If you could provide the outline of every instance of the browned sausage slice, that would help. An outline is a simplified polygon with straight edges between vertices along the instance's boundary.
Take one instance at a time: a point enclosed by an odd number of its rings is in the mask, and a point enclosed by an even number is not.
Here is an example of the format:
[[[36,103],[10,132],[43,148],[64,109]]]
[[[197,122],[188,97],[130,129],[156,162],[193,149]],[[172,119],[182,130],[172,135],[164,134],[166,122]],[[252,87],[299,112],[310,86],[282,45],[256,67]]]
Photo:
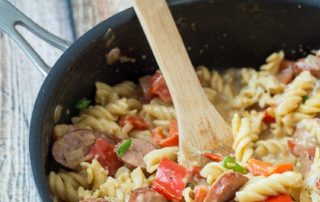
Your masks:
[[[88,199],[84,199],[79,202],[110,202],[108,200],[101,198],[86,198]]]
[[[238,191],[248,180],[248,178],[242,175],[235,172],[226,172],[218,178],[215,182],[211,187],[204,201],[205,202],[227,202],[232,200],[235,196],[236,191]]]
[[[318,57],[313,55],[309,55],[305,58],[299,59],[295,64],[295,70],[296,74],[298,74],[303,71],[310,71],[311,74],[316,77],[320,77],[320,57]]]
[[[153,189],[145,188],[139,188],[141,189],[136,189],[132,194],[129,200],[129,202],[166,202],[169,201],[165,199],[162,195],[157,192],[152,190]]]
[[[116,144],[116,140],[113,138],[95,131],[91,130],[82,129],[80,130],[76,130],[66,134],[58,140],[54,142],[52,149],[52,153],[55,160],[59,163],[66,167],[73,169],[77,169],[82,161],[86,161],[86,157],[95,142],[97,137],[100,137],[105,139],[110,143],[114,145]]]
[[[129,167],[131,168],[140,167],[143,169],[147,168],[146,167],[146,165],[143,159],[144,156],[151,151],[157,149],[156,146],[149,142],[143,139],[136,138],[132,138],[132,143],[129,149],[121,156],[121,160]],[[116,145],[115,147],[115,151],[117,151],[119,148],[126,140],[124,140]]]

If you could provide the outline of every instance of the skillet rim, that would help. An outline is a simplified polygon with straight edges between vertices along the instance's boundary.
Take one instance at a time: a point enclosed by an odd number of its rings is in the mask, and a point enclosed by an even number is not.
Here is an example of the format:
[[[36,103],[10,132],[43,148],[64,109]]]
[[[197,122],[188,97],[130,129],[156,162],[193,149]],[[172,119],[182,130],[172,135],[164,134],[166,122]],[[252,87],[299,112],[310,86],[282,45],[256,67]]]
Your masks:
[[[44,166],[45,156],[42,152],[41,149],[45,135],[42,135],[43,120],[47,111],[47,108],[53,95],[52,93],[57,85],[57,78],[62,78],[70,65],[73,63],[74,58],[79,58],[86,47],[90,46],[91,43],[103,34],[106,33],[106,28],[113,28],[121,25],[135,17],[135,14],[132,8],[129,8],[103,21],[89,30],[72,44],[60,57],[54,65],[45,79],[40,89],[33,107],[33,110],[30,124],[29,135],[29,150],[32,173],[35,184],[42,201],[52,201],[51,194],[49,190],[45,168]]]

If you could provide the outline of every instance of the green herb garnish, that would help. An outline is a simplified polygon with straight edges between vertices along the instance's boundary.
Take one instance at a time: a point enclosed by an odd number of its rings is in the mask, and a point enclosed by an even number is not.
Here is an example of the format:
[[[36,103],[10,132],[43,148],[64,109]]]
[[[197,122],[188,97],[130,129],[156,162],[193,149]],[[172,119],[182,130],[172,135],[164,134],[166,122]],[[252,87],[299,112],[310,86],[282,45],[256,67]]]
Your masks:
[[[223,160],[223,167],[225,167],[227,169],[231,169],[236,172],[244,174],[248,172],[247,171],[246,168],[243,167],[239,164],[238,164],[234,158],[230,156],[226,156]]]
[[[309,100],[309,96],[306,95],[301,98],[303,98],[303,102],[305,102],[308,98]]]
[[[128,138],[130,139],[127,140],[121,145],[117,151],[117,156],[120,157],[128,150],[132,143],[132,139]]]
[[[90,106],[91,100],[86,100],[88,99],[84,98],[82,99],[81,99],[76,103],[75,108],[80,110],[88,108],[89,104]]]

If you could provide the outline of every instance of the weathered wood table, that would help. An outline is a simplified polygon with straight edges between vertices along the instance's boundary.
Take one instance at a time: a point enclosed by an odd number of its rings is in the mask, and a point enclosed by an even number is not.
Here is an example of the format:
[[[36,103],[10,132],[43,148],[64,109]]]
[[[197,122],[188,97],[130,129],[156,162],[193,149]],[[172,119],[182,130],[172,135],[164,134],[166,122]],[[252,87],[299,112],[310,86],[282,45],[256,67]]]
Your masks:
[[[36,97],[44,78],[22,51],[18,47],[7,35],[0,31],[0,121],[0,202],[35,202],[40,201],[32,176],[30,165],[29,154],[28,136],[29,124],[34,103]],[[88,30],[97,23],[118,12],[130,6],[130,0],[33,0],[10,0],[10,2],[37,23],[56,35],[71,41],[78,37]],[[47,44],[41,41],[25,30],[20,29],[21,32],[49,64],[52,66],[61,54],[61,52],[51,47]]]

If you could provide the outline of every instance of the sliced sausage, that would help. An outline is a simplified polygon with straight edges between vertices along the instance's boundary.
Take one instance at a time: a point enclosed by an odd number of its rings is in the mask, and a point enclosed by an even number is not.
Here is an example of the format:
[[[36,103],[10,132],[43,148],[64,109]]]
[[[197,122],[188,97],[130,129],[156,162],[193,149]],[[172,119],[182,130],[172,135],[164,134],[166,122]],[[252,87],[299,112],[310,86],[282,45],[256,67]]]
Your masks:
[[[74,169],[79,168],[81,162],[86,161],[86,157],[95,142],[97,137],[105,138],[111,144],[115,145],[117,141],[111,137],[92,130],[80,129],[82,130],[76,130],[68,133],[63,136],[55,142],[52,148],[52,153],[55,160],[62,165],[69,168]]]
[[[280,69],[280,70],[277,76],[280,81],[285,84],[286,84],[290,83],[293,79],[295,74],[293,66],[294,66],[294,61],[284,60],[281,62]]]
[[[211,187],[204,201],[205,202],[227,202],[232,200],[235,196],[236,191],[238,191],[248,180],[248,178],[242,175],[235,172],[226,172],[218,178],[215,182]]]
[[[298,75],[303,71],[310,71],[311,74],[316,77],[320,77],[320,57],[318,57],[313,55],[309,55],[305,58],[302,58],[296,61],[284,60],[282,61],[280,66],[280,70],[277,76],[280,81],[286,84],[290,83],[293,79],[294,77]]]
[[[192,167],[192,168],[188,170],[188,176],[187,183],[195,186],[198,185],[206,185],[207,183],[207,182],[206,178],[202,177],[200,174],[201,167],[196,166]]]
[[[169,201],[162,196],[162,195],[157,192],[152,190],[153,189],[145,188],[139,188],[141,189],[136,189],[132,194],[129,200],[129,202],[166,202]]]
[[[84,199],[79,202],[110,202],[108,200],[101,198],[86,198],[88,199]]]
[[[157,149],[155,145],[143,139],[136,138],[132,138],[132,143],[129,149],[122,155],[120,159],[129,167],[131,168],[140,167],[143,169],[147,168],[146,167],[146,165],[143,159],[144,156],[151,151]],[[126,140],[121,141],[123,142],[118,143],[115,147],[115,151],[117,151],[119,148]]]
[[[290,149],[292,149],[292,153],[299,158],[301,166],[301,173],[304,175],[309,172],[314,159],[316,144],[317,146],[317,141],[314,136],[314,135],[310,133],[308,129],[306,128],[305,121],[301,121],[303,122],[298,123],[296,127],[296,130],[293,136],[294,147]],[[320,119],[316,118],[317,119],[308,120],[309,124],[313,124],[313,127],[319,127],[320,125]]]
[[[303,71],[310,71],[311,74],[316,77],[320,77],[320,57],[318,57],[313,55],[309,55],[305,58],[299,59],[295,64],[295,70],[296,74],[298,74]]]
[[[301,163],[301,170],[300,170],[302,174],[302,175],[306,175],[309,172],[314,161],[314,155],[310,154],[311,153],[306,150],[303,151],[303,152],[299,154],[299,158]]]

